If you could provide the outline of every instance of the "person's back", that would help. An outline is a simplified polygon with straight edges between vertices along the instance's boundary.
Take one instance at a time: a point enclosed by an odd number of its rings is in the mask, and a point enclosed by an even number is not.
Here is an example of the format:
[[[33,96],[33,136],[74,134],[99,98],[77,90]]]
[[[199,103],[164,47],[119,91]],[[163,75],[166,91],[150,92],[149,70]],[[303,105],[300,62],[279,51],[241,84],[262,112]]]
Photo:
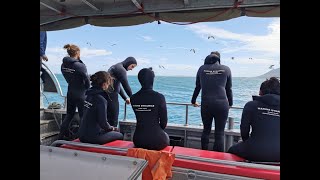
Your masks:
[[[227,81],[230,75],[230,69],[226,66],[218,64],[206,64],[199,68],[200,74],[200,81],[202,88],[202,95],[201,93],[202,98],[202,102],[207,102],[209,103],[213,101],[226,100],[228,100],[227,97],[226,89]]]
[[[88,77],[87,72],[86,66],[84,64],[81,60],[77,60],[71,57],[64,57],[63,59],[63,63],[61,66],[61,71],[68,84],[68,93],[69,91],[80,92],[85,93],[85,92],[90,86]]]
[[[136,116],[137,122],[136,129],[133,137],[133,141],[136,147],[154,150],[160,150],[164,148],[169,145],[170,141],[168,135],[163,131],[166,127],[167,123],[167,114],[166,103],[165,99],[163,95],[153,90],[152,88],[154,77],[154,73],[149,69],[142,69],[139,73],[138,77],[140,82],[142,86],[141,90],[139,91],[131,97],[131,102],[133,110]]]
[[[197,73],[196,80],[196,86],[192,98],[191,103],[198,107],[198,103],[196,103],[196,99],[201,89],[202,90],[201,99],[201,116],[204,128],[202,134],[201,141],[202,149],[207,150],[209,142],[209,136],[211,131],[213,118],[214,118],[215,128],[214,135],[215,133],[215,140],[213,150],[218,151],[224,151],[224,130],[226,122],[228,117],[229,107],[233,105],[232,86],[232,80],[230,68],[219,63],[220,59],[217,55],[213,54],[207,56],[204,64],[199,69]]]
[[[248,160],[255,161],[263,161],[280,162],[280,85],[274,77],[270,80],[265,81],[264,84],[274,81],[274,84],[279,84],[279,92],[278,90],[271,93],[263,93],[259,96],[253,96],[253,101],[249,101],[245,106],[243,110],[240,127],[241,135],[243,142],[242,142],[231,147],[228,152],[238,155]],[[250,134],[250,125],[252,130]],[[264,85],[261,86],[264,88]],[[266,85],[270,87],[272,86]]]

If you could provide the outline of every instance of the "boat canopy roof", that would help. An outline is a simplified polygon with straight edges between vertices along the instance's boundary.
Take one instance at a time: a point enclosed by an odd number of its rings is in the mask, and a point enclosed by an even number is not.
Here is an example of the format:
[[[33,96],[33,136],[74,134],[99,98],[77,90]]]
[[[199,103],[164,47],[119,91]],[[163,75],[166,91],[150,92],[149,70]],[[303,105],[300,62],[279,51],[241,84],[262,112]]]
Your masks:
[[[222,21],[242,16],[257,17],[280,17],[280,0],[40,0],[40,30],[45,31],[51,31],[67,29],[79,27],[88,24],[96,26],[108,27],[121,26],[128,26],[154,22],[155,21],[159,23],[163,21],[170,23],[181,25],[191,24],[201,22],[205,22]]]

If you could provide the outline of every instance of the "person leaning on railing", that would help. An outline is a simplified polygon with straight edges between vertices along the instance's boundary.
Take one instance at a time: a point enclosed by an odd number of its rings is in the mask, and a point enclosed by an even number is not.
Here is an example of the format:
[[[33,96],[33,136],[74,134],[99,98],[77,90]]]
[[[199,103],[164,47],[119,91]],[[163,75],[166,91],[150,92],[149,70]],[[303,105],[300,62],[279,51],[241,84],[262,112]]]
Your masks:
[[[233,105],[232,82],[231,69],[227,66],[220,64],[220,57],[216,54],[209,54],[205,59],[204,65],[199,68],[196,77],[196,85],[191,101],[192,104],[196,107],[200,105],[196,102],[197,97],[202,89],[201,100],[201,116],[204,128],[202,133],[201,140],[201,146],[203,150],[208,150],[209,137],[212,127],[213,117],[215,125],[214,136],[214,141],[213,150],[216,151],[224,152],[224,131],[227,119],[228,119],[229,108]]]

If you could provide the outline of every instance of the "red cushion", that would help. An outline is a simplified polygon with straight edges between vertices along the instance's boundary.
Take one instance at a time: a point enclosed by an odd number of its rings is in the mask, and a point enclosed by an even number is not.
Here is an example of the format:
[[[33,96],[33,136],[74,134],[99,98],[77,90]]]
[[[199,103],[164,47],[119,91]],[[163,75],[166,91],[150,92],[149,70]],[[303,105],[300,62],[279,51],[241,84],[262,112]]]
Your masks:
[[[244,161],[244,159],[235,155],[228,153],[219,152],[203,150],[195,149],[191,148],[187,148],[183,147],[175,146],[173,151],[172,152],[176,154],[178,154],[192,156],[207,158],[218,159],[222,160],[239,161]]]
[[[126,152],[124,152],[113,150],[108,150],[95,148],[81,147],[74,146],[70,145],[63,145],[60,147],[71,149],[86,151],[93,152],[109,154],[117,155],[121,155],[125,156],[126,154]],[[111,142],[101,145],[104,146],[110,147],[125,148],[134,148],[134,143],[130,141],[117,140],[112,142]],[[172,146],[168,146],[162,150],[160,151],[170,152],[174,149],[173,148]],[[79,138],[72,141],[75,142],[80,142]]]
[[[242,176],[255,178],[270,179],[280,179],[280,171],[270,170],[266,170],[236,166],[219,164],[204,162],[194,160],[190,160],[180,159],[177,156],[172,166],[198,170],[212,172],[226,174]],[[212,159],[216,159],[232,161],[243,161],[243,159],[239,157],[229,153],[218,152],[202,150],[182,147],[175,146],[172,152],[178,155],[183,155],[197,157],[207,158]]]

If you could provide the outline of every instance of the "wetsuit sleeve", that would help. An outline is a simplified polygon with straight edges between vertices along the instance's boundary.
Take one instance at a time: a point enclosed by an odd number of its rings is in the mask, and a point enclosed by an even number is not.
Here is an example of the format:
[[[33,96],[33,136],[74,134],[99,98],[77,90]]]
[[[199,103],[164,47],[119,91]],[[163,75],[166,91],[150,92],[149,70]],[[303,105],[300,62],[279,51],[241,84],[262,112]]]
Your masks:
[[[102,102],[97,104],[97,121],[101,128],[107,131],[111,131],[113,129],[111,125],[107,122],[107,115],[106,110],[107,108],[105,103]]]
[[[89,89],[90,87],[90,82],[86,67],[84,64],[80,64],[78,67],[78,71],[82,78],[83,78],[84,84],[86,89]]]
[[[229,74],[228,72],[226,87],[225,87],[228,100],[229,104],[229,106],[232,106],[233,104],[233,100],[232,85],[232,77],[230,69],[229,70]]]
[[[120,89],[120,95],[125,101],[127,98],[121,86]]]
[[[249,137],[250,130],[250,126],[252,121],[253,116],[253,112],[254,108],[253,108],[251,103],[250,102],[246,104],[243,110],[242,115],[240,127],[241,136],[243,141],[246,141]]]
[[[133,96],[132,95],[132,91],[130,87],[127,79],[127,75],[125,71],[123,72],[119,72],[119,78],[118,78],[121,83],[122,86],[129,97]]]
[[[166,128],[168,119],[167,114],[167,110],[165,97],[162,95],[161,94],[159,110],[160,126],[163,130],[164,129]]]
[[[45,51],[47,42],[46,32],[40,32],[40,56],[41,56],[45,55]]]
[[[196,76],[196,87],[195,87],[191,102],[193,105],[196,101],[197,97],[198,96],[201,89],[200,78],[200,69],[199,69]]]

